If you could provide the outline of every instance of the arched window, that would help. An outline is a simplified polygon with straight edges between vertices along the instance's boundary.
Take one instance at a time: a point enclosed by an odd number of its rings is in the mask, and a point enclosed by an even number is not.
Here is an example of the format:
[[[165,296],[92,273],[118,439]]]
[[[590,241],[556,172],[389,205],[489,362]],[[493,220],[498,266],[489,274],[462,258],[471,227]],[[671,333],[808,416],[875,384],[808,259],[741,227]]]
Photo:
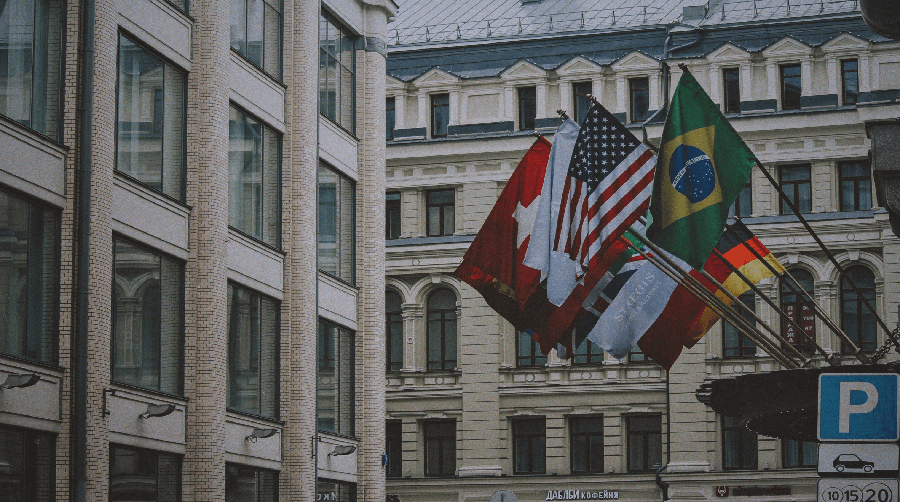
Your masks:
[[[804,337],[798,331],[793,324],[789,324],[785,319],[782,323],[784,333],[787,340],[802,352],[813,352],[811,341],[815,341],[815,313],[811,299],[806,298],[801,289],[814,296],[814,283],[812,275],[803,269],[794,269],[788,272],[796,279],[796,283],[789,278],[785,278],[781,284],[781,309],[802,328],[809,338]]]
[[[386,356],[388,372],[395,372],[401,370],[403,363],[403,322],[401,304],[401,298],[397,293],[388,291],[385,296],[386,302],[386,333],[387,349]]]
[[[429,295],[427,303],[427,338],[428,370],[452,370],[457,367],[457,329],[456,298],[452,291],[445,289],[439,289]]]
[[[846,269],[846,273],[862,295],[860,296],[850,287],[849,283],[842,278],[840,283],[841,305],[841,327],[845,334],[859,347],[864,351],[871,352],[876,351],[876,325],[875,318],[864,304],[863,299],[867,300],[871,306],[875,308],[875,280],[874,275],[868,268],[861,266],[856,266]],[[849,348],[842,344],[842,352],[849,352]]]

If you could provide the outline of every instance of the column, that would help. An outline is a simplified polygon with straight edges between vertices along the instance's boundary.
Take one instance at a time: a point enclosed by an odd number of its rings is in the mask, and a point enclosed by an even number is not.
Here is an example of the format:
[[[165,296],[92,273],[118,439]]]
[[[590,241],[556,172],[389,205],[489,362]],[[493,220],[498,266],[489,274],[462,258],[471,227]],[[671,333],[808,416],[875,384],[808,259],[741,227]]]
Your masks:
[[[187,203],[192,209],[189,242],[191,253],[186,266],[185,367],[185,393],[188,397],[186,436],[187,443],[183,466],[183,494],[185,500],[224,500],[226,416],[227,320],[228,168],[229,115],[230,15],[218,0],[199,0],[190,6],[196,20],[192,47],[193,65],[188,77],[188,138]]]
[[[559,83],[560,109],[565,111],[574,121],[575,117],[571,117],[574,113],[574,108],[572,105],[574,99],[572,95],[572,82],[569,80],[561,80]]]
[[[839,87],[840,75],[837,63],[837,59],[833,57],[826,58],[826,70],[828,82],[828,94],[833,95],[839,95]]]
[[[775,62],[769,62],[766,64],[767,82],[766,98],[770,100],[777,100],[779,92],[778,91],[779,86],[778,77],[778,68]]]
[[[548,113],[547,106],[548,85],[545,83],[541,83],[536,85],[536,119],[544,118],[552,116],[552,114]]]
[[[721,91],[720,74],[719,67],[714,65],[710,65],[709,70],[709,80],[710,82],[709,87],[710,91],[709,96],[713,102],[720,105],[722,104]]]
[[[752,89],[753,78],[752,75],[752,66],[749,64],[741,64],[740,69],[741,81],[739,86],[740,90],[740,97],[741,101],[749,101],[753,100]]]
[[[813,93],[812,88],[812,77],[811,58],[804,58],[801,62],[801,96],[812,96]]]
[[[838,326],[840,326],[840,318],[837,288],[837,282],[830,280],[823,280],[815,283],[815,291],[813,294],[816,301]],[[840,351],[841,347],[841,341],[839,337],[830,330],[822,319],[817,316],[815,324],[816,334],[816,341],[826,352],[831,353]]]
[[[411,372],[425,370],[424,366],[419,369],[416,364],[417,341],[416,334],[416,328],[419,323],[424,317],[424,308],[421,304],[410,303],[401,305],[402,311],[404,341],[403,364],[402,371]]]
[[[870,92],[873,87],[871,79],[870,66],[870,54],[862,54],[859,59],[859,92]]]
[[[419,90],[417,95],[418,105],[418,119],[417,128],[427,128],[428,124],[429,110],[428,95],[425,90]]]
[[[603,88],[604,80],[601,76],[597,78],[592,80],[592,93],[597,100],[602,102],[603,96]]]
[[[459,125],[459,95],[460,93],[458,89],[449,91],[449,120],[448,125]]]
[[[661,91],[659,81],[660,80],[658,71],[652,71],[649,76],[649,88],[648,92],[649,96],[649,111],[652,112],[659,109],[660,97]]]
[[[405,93],[398,93],[395,97],[395,129],[406,129],[405,121],[406,115],[406,97]]]
[[[504,94],[503,95],[501,115],[506,121],[511,121],[515,122],[515,112],[516,108],[515,103],[515,89],[511,86],[504,86],[503,90]]]
[[[626,78],[623,76],[616,76],[616,98],[615,113],[627,113],[626,82]]]
[[[459,124],[467,124],[468,122],[468,93],[462,90],[459,94]]]

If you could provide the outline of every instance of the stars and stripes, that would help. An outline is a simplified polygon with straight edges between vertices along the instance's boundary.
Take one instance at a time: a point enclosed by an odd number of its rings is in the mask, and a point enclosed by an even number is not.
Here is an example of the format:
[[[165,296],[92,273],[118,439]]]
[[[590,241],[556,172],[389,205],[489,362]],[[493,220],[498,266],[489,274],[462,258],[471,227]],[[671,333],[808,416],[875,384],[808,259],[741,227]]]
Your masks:
[[[602,106],[594,104],[587,114],[579,132],[570,163],[562,196],[553,246],[554,250],[564,252],[585,271],[596,256],[607,248],[609,243],[645,213],[649,204],[657,157]]]

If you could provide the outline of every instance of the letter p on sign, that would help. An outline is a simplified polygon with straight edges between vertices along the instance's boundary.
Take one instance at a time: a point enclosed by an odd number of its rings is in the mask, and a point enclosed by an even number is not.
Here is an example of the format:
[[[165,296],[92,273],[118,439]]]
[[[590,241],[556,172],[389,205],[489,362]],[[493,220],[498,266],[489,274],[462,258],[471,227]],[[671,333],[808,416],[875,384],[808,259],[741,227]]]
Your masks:
[[[900,390],[900,374],[887,374],[822,373],[819,379],[819,397],[818,436],[820,440],[863,441],[897,441],[900,419],[898,413],[898,390]]]

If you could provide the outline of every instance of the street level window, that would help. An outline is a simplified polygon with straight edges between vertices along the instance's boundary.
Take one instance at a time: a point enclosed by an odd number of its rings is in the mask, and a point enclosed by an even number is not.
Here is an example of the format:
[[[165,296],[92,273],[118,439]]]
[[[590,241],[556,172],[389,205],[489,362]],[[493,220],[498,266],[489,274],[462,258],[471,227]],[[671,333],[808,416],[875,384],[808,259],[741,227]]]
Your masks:
[[[357,496],[357,483],[318,478],[316,484],[317,493],[316,496],[316,501],[327,501],[350,502],[358,501]]]
[[[729,210],[729,217],[742,217],[751,216],[753,210],[752,205],[752,185],[749,179],[745,185],[739,193],[733,204]]]
[[[779,66],[780,73],[782,110],[795,110],[801,108],[801,92],[802,88],[801,73],[801,65],[797,64],[789,64]]]
[[[572,473],[603,473],[604,450],[603,421],[603,416],[574,416],[569,418],[570,434],[571,466]]]
[[[278,479],[279,473],[276,471],[230,463],[226,463],[225,486],[225,500],[239,502],[272,501],[278,501]]]
[[[604,359],[604,351],[586,338],[578,348],[574,350],[573,360],[573,364],[578,365],[602,364]]]
[[[355,285],[355,232],[356,228],[355,213],[356,192],[354,181],[324,164],[320,163],[318,170],[318,227],[317,236],[318,254],[317,258],[319,270],[342,281],[351,285]]]
[[[395,239],[400,237],[401,231],[401,194],[398,192],[388,192],[386,196],[386,239]]]
[[[320,16],[319,33],[320,40],[319,87],[319,101],[320,113],[350,133],[355,135],[355,53],[356,37],[344,26],[334,18],[323,11]]]
[[[795,282],[789,278],[784,278],[781,283],[781,308],[796,324],[802,328],[807,337],[803,337],[793,324],[783,321],[783,332],[787,341],[802,352],[807,353],[813,352],[814,348],[811,343],[816,339],[815,326],[815,312],[812,306],[812,300],[807,298],[800,289],[801,288],[813,296],[815,296],[813,276],[804,269],[793,269],[789,271]]]
[[[435,371],[443,371],[454,370],[457,366],[457,303],[455,294],[450,289],[442,288],[433,292],[428,296],[427,305],[427,348],[428,370]]]
[[[811,192],[810,165],[794,165],[792,166],[781,166],[779,170],[781,188],[787,197],[794,205],[800,213],[809,213],[811,210]],[[781,200],[781,214],[788,215],[794,214],[785,200]]]
[[[433,138],[446,137],[448,133],[449,119],[449,94],[444,93],[440,94],[433,94],[430,96],[431,104],[431,135]]]
[[[278,418],[279,413],[280,307],[277,301],[248,289],[229,283],[228,288],[229,336],[228,346],[227,391],[227,407],[235,411],[273,418]]]
[[[113,242],[114,252],[112,379],[118,382],[158,391],[181,395],[183,388],[184,287],[183,264],[138,244],[116,237]]]
[[[387,291],[385,297],[386,302],[387,364],[387,372],[397,372],[401,370],[403,363],[403,346],[404,342],[403,325],[402,302],[400,295],[392,291]]]
[[[518,98],[519,130],[533,130],[535,126],[535,121],[537,109],[536,106],[536,89],[534,86],[517,88]]]
[[[535,418],[517,418],[512,420],[514,474],[518,475],[546,473],[546,420],[542,417]]]
[[[782,446],[783,468],[815,468],[818,464],[818,444],[815,442],[808,442],[786,439],[782,441]]]
[[[186,120],[185,106],[186,74],[123,34],[119,34],[119,43],[116,170],[155,190],[182,202],[185,198]]]
[[[728,470],[738,470],[743,469],[756,470],[758,463],[758,442],[757,435],[745,428],[734,418],[723,416],[722,420],[723,438],[723,469]]]
[[[858,102],[859,82],[858,61],[855,59],[841,60],[842,105],[854,105]]]
[[[645,77],[641,78],[628,79],[629,89],[630,122],[640,122],[645,120],[649,114],[649,79]]]
[[[736,114],[741,112],[740,91],[740,68],[726,68],[722,70],[723,80],[723,105],[724,113],[729,114]]]
[[[541,353],[539,344],[533,338],[531,333],[527,332],[517,331],[517,367],[532,367],[545,365],[547,362],[547,357]]]
[[[164,502],[181,501],[181,457],[174,454],[120,445],[111,444],[110,449],[109,501],[159,501]]]
[[[402,420],[388,420],[386,423],[386,449],[387,461],[386,476],[390,478],[402,477]]]
[[[0,255],[3,259],[0,263],[0,315],[3,321],[0,325],[0,353],[41,363],[56,364],[58,356],[59,264],[60,216],[58,212],[28,199],[0,189]]]
[[[388,97],[386,100],[386,139],[390,140],[393,139],[393,134],[395,127],[396,120],[395,103],[395,97]]]
[[[0,426],[0,482],[0,501],[56,501],[56,480],[55,437],[30,430]]]
[[[427,225],[427,236],[440,236],[453,235],[455,231],[455,189],[427,190],[426,197]]]
[[[281,244],[281,136],[254,118],[232,106],[230,110],[229,133],[229,225],[236,230],[273,247],[279,248]]]
[[[424,431],[425,447],[425,476],[441,476],[445,477],[455,475],[456,469],[456,420],[446,420],[426,421],[422,423]]]
[[[317,426],[319,431],[348,436],[355,436],[355,332],[320,318],[318,325],[317,338]]]
[[[629,473],[652,472],[659,468],[662,463],[662,439],[661,414],[635,415],[626,417],[627,432],[628,468]]]
[[[62,112],[62,95],[63,33],[65,17],[65,3],[61,0],[8,0],[0,3],[0,67],[0,115],[56,140],[60,139]]]
[[[723,320],[722,330],[723,336],[723,356],[726,358],[739,358],[756,356],[756,345],[750,338],[745,335],[729,322]],[[748,292],[741,295],[737,300],[754,312],[755,310],[755,296],[752,292]],[[748,311],[735,306],[739,311],[742,317],[752,326],[756,326],[755,320]]]
[[[575,82],[572,84],[573,100],[573,104],[574,108],[572,118],[574,120],[579,124],[583,124],[588,111],[591,105],[591,101],[587,96],[593,93],[592,87],[593,83],[590,81],[586,81],[582,82]]]
[[[872,208],[872,198],[871,169],[868,161],[852,161],[838,163],[840,185],[841,211],[847,211],[868,210]]]
[[[281,0],[230,0],[230,44],[232,49],[258,67],[276,79],[280,80],[282,76],[282,19],[283,5]]]
[[[874,275],[871,270],[863,266],[856,266],[845,269],[847,274],[862,295],[857,294],[842,276],[840,283],[841,307],[841,327],[845,334],[859,347],[866,352],[873,352],[876,348],[876,325],[875,318],[864,304],[864,300],[868,302],[870,306],[875,307],[876,292]],[[849,353],[851,349],[842,342],[842,352]]]

